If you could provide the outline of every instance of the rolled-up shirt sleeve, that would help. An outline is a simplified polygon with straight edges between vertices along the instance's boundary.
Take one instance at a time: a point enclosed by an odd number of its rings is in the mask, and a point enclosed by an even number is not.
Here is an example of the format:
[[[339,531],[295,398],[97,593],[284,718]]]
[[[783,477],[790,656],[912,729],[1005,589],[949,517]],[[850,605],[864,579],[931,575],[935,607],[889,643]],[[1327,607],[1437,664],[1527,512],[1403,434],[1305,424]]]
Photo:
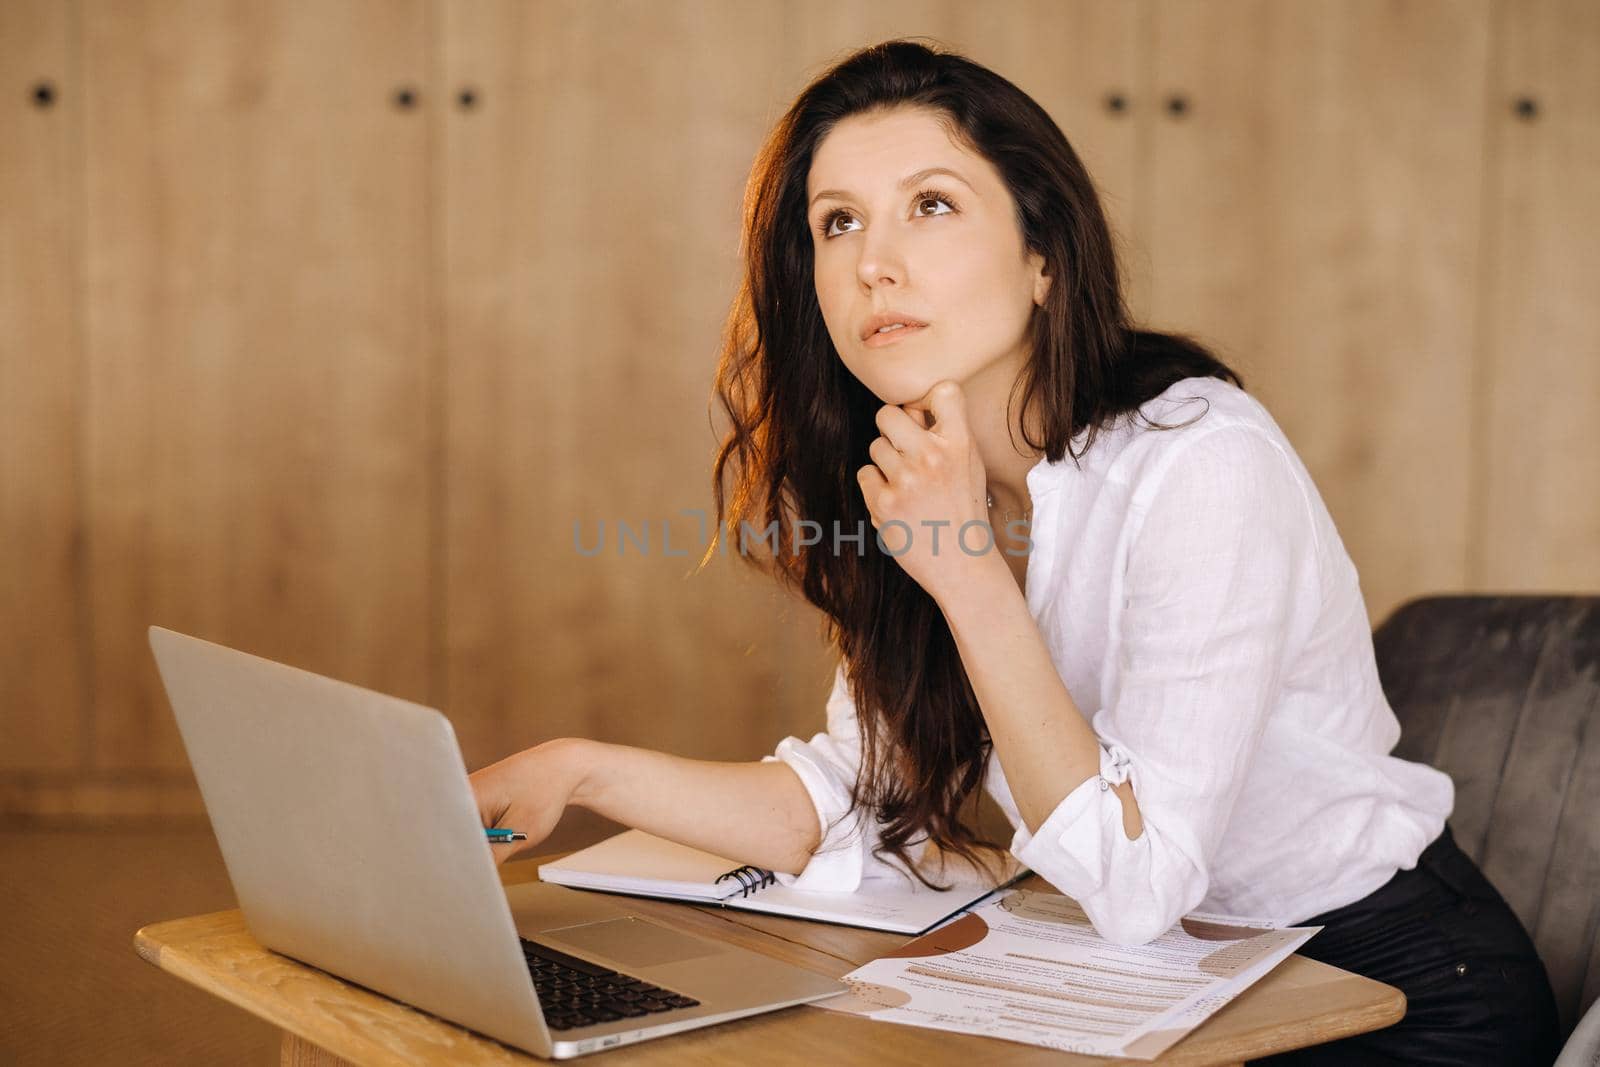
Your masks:
[[[1225,425],[1186,441],[1136,485],[1129,512],[1135,522],[1122,581],[1113,655],[1090,722],[1100,742],[1100,773],[1075,787],[1032,834],[1020,821],[1010,849],[1018,859],[1079,903],[1102,936],[1122,944],[1143,944],[1160,935],[1205,898],[1209,884],[1209,861],[1223,834],[1293,652],[1317,589],[1314,518],[1289,458],[1270,437],[1250,426]],[[1121,800],[1111,786],[1131,781],[1144,827],[1138,839],[1126,837]]]
[[[867,807],[850,812],[850,797],[860,771],[861,749],[857,712],[842,663],[836,669],[833,687],[826,704],[826,730],[805,741],[793,736],[785,738],[763,762],[782,761],[796,773],[809,795],[818,814],[821,842],[804,869],[796,875],[775,871],[779,884],[805,890],[851,892],[866,878],[901,877],[900,870],[872,854],[880,841],[875,817]]]

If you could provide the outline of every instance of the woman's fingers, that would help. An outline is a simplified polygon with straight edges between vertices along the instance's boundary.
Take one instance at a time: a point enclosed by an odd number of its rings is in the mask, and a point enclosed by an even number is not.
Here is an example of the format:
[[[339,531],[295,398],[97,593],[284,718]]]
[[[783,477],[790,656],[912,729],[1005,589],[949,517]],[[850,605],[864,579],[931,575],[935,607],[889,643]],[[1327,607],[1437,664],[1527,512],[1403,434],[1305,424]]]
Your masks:
[[[485,828],[511,829],[526,834],[526,840],[518,842],[489,842],[496,865],[529,853],[543,843],[554,829],[571,798],[572,783],[568,775],[560,773],[560,749],[550,742],[514,754],[469,775],[480,819]]]
[[[958,383],[946,379],[936,384],[926,397],[927,408],[936,432],[945,437],[959,437],[964,439],[967,434],[965,396]]]
[[[908,457],[914,457],[920,454],[925,438],[929,431],[902,408],[894,405],[885,405],[879,409],[875,417],[875,422],[882,434],[897,451]]]
[[[873,464],[867,464],[857,470],[857,479],[862,491],[863,499],[868,509],[874,529],[879,527],[880,520],[877,510],[877,497],[887,486],[887,482],[881,470]]]
[[[873,440],[868,449],[869,454],[880,471],[891,481],[895,480],[904,469],[906,459],[887,438],[880,437]]]

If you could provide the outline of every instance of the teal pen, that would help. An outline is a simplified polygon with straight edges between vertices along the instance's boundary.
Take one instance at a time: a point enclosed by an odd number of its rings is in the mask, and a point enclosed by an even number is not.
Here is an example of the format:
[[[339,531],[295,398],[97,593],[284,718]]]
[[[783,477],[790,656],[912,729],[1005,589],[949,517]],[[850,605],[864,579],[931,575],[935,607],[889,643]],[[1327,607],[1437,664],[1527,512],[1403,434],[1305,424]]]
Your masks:
[[[527,840],[527,834],[510,829],[492,828],[486,828],[485,832],[489,841],[512,841]]]

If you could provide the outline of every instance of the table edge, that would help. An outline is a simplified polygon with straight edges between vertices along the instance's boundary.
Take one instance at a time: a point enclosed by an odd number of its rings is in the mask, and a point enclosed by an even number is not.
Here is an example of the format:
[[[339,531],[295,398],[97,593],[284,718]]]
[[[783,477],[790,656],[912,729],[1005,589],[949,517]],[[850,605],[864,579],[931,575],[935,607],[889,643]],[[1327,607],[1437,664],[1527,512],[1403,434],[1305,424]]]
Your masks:
[[[239,908],[150,923],[136,931],[133,944],[139,956],[150,964],[289,1033],[326,1049],[327,1032],[312,1033],[294,1014],[275,1011],[272,1005],[227,981],[217,982],[218,972],[180,952],[171,951],[163,936],[166,928],[187,926],[205,919],[235,921],[261,952],[270,954],[291,965],[316,970],[309,965],[256,943]],[[1229,1056],[1238,1053],[1238,1061],[1315,1045],[1385,1028],[1403,1019],[1408,1005],[1404,992],[1390,984],[1335,967],[1338,972],[1388,990],[1388,997],[1335,1018],[1319,1029],[1318,1039],[1305,1045],[1287,1046],[1272,1039],[1281,1027],[1304,1028],[1308,1019],[1251,1030],[1229,1037]],[[359,1057],[365,1062],[385,1054],[369,1046],[358,1049],[343,1044],[329,1050],[336,1054]],[[503,1048],[502,1042],[441,1019],[441,1023]],[[1188,1035],[1168,1051],[1178,1054],[1181,1061],[1183,1045],[1195,1035]],[[329,976],[355,990],[363,988],[335,975]],[[406,1009],[427,1016],[423,1010],[395,1001]],[[524,1053],[530,1062],[539,1062],[537,1057]],[[751,928],[754,933],[775,936],[765,931]]]

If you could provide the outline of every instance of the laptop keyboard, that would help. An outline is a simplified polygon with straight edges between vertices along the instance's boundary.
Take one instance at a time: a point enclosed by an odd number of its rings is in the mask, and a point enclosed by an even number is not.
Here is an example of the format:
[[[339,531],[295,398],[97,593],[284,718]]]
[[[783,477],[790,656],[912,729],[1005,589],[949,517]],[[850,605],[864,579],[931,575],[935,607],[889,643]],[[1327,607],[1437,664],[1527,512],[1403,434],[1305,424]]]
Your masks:
[[[627,1018],[636,1018],[699,1005],[697,1000],[600,966],[532,941],[519,938],[548,1027],[552,1030],[565,1030]]]

